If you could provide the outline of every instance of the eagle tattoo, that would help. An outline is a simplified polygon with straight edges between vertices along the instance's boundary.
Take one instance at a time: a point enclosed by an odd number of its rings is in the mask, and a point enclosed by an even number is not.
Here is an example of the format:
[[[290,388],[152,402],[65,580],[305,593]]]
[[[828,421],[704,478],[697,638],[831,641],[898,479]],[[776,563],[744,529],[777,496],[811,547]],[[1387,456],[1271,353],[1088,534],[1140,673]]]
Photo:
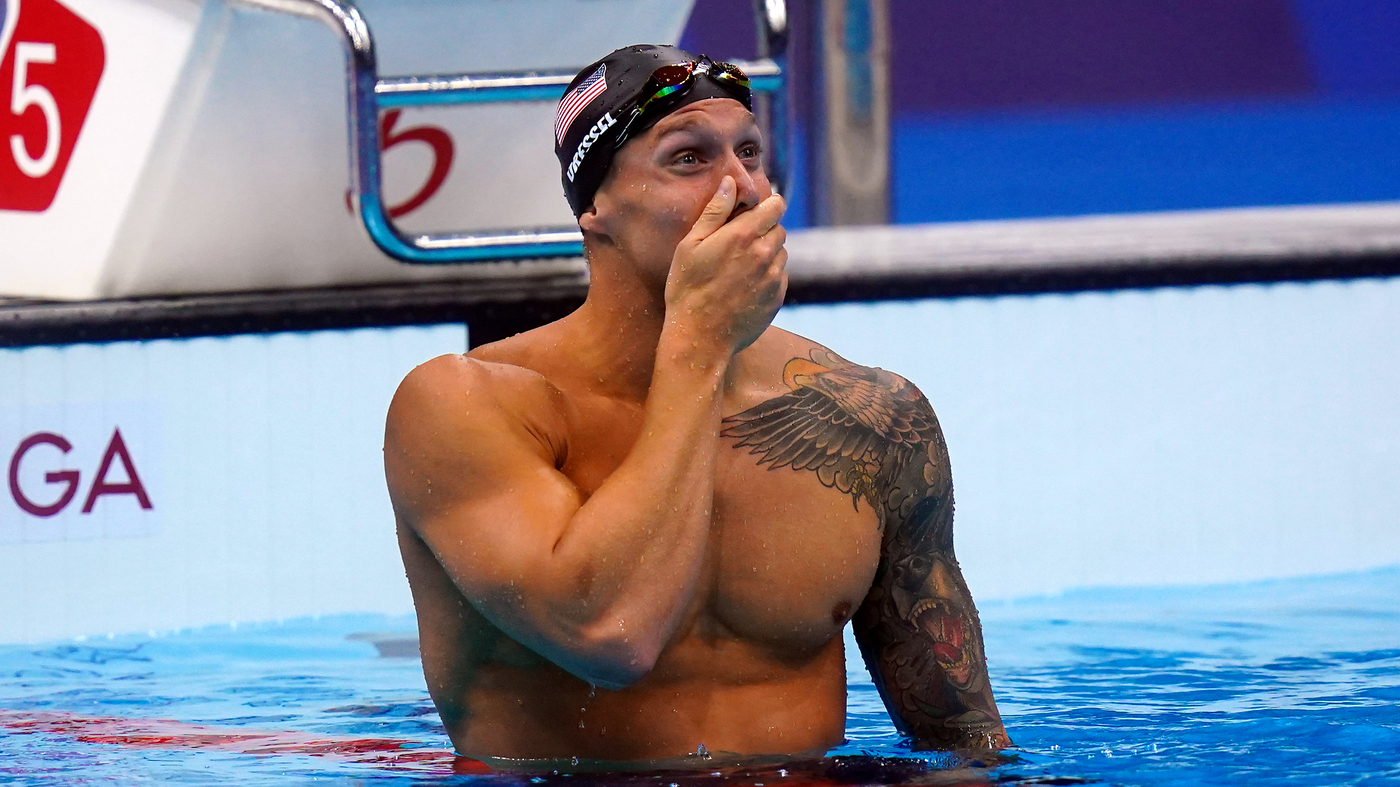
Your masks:
[[[987,678],[980,623],[952,550],[953,497],[947,450],[938,421],[926,398],[908,381],[882,369],[858,366],[820,347],[785,364],[782,377],[790,391],[723,420],[721,434],[771,470],[813,471],[822,484],[850,495],[858,511],[862,500],[875,509],[883,537],[882,555],[873,586],[853,621],[864,658],[897,726],[920,745],[994,745],[1004,733]]]

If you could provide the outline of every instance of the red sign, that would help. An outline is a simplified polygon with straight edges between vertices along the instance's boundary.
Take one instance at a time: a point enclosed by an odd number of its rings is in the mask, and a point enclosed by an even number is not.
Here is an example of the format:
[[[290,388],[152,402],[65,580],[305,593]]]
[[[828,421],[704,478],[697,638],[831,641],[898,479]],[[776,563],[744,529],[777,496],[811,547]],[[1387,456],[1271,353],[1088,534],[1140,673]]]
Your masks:
[[[53,202],[95,94],[105,63],[105,50],[100,34],[94,27],[55,0],[0,0],[0,115],[0,210],[45,211]]]

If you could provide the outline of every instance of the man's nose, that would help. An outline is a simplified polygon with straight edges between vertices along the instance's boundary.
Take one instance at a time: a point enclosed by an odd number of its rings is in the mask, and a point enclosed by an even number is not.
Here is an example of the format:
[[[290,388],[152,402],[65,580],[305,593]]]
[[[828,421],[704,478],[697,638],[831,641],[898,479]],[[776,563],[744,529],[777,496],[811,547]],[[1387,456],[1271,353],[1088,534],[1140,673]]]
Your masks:
[[[756,206],[764,199],[771,194],[771,190],[762,174],[762,170],[751,171],[737,155],[731,152],[720,176],[729,175],[734,178],[736,186],[736,204],[733,215],[737,215]]]

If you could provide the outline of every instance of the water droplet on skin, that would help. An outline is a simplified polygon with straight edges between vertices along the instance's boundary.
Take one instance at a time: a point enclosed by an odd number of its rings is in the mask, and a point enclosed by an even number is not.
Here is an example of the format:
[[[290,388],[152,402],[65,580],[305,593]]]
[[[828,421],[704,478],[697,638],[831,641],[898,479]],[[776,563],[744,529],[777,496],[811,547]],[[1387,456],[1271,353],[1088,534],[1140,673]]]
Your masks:
[[[571,765],[577,766],[581,760],[576,756],[572,756],[570,760]]]

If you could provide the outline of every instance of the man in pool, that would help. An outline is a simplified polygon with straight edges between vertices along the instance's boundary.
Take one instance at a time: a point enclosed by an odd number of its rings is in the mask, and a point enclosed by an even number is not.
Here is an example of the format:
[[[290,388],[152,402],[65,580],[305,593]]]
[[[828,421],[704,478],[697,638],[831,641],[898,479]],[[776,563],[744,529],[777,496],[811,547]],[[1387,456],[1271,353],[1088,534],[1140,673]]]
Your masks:
[[[668,761],[689,756],[816,755],[843,741],[847,694],[842,629],[848,621],[895,724],[921,748],[989,748],[1008,744],[989,684],[977,614],[952,552],[953,497],[947,450],[932,408],[912,384],[892,373],[851,363],[808,340],[771,326],[786,288],[782,197],[773,194],[763,169],[747,79],[737,68],[668,47],[636,46],[619,50],[580,72],[560,103],[555,131],[565,190],[583,232],[592,281],[585,305],[559,322],[415,368],[399,387],[387,419],[385,462],[402,553],[417,610],[423,663],[430,692],[458,753],[486,760]]]

